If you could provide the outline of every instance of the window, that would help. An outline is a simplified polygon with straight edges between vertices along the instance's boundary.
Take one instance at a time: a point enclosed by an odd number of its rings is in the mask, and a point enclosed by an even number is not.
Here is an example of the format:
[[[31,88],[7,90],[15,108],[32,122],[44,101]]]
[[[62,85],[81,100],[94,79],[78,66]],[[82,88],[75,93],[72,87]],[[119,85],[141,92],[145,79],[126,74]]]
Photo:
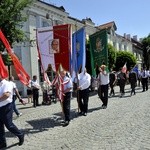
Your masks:
[[[44,21],[42,21],[42,27],[47,27],[51,25],[47,22],[45,21]]]

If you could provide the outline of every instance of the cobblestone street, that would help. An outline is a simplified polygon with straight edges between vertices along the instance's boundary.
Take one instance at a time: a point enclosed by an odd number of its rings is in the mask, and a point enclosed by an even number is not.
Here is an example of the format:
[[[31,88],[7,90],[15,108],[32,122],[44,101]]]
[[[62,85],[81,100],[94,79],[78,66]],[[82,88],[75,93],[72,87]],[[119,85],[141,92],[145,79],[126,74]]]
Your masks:
[[[87,116],[78,116],[77,111],[77,103],[76,98],[73,98],[71,102],[71,121],[68,127],[62,127],[61,122],[62,118],[60,102],[46,106],[42,105],[36,108],[33,108],[31,103],[24,106],[20,104],[17,105],[19,111],[23,113],[23,115],[17,118],[14,113],[14,123],[21,129],[25,132],[25,140],[24,145],[20,146],[17,145],[18,139],[13,135],[9,132],[6,131],[6,135],[8,148],[6,149],[17,150],[81,150],[150,150],[150,91],[142,92],[142,88],[138,87],[136,89],[136,95],[130,96],[129,84],[128,86],[127,84],[126,89],[125,97],[119,98],[119,88],[115,86],[116,96],[109,98],[108,106],[107,109],[100,109],[101,104],[102,104],[97,94],[91,94],[89,101],[89,111]],[[42,100],[42,97],[39,98]]]

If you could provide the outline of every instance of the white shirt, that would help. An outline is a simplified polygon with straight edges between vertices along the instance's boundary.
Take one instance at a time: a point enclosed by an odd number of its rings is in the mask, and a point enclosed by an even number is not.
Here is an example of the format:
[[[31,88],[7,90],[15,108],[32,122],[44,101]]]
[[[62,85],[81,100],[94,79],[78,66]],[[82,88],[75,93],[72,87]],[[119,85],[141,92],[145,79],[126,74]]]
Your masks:
[[[38,89],[40,88],[40,86],[38,82],[37,83],[37,79],[36,81],[32,80],[31,83],[31,87]]]
[[[149,76],[149,74],[147,70],[143,70],[141,73],[141,77],[144,78],[150,77]]]
[[[100,85],[105,85],[109,84],[109,73],[105,73],[107,72],[105,70],[103,75],[103,73],[98,74],[100,75]]]
[[[91,84],[91,78],[90,73],[89,75],[86,71],[86,73],[80,73],[78,77],[79,81],[79,88],[80,86],[82,91],[83,90],[89,88],[89,87]]]
[[[7,104],[12,102],[13,91],[13,87],[11,83],[8,81],[4,79],[0,82],[0,98],[4,93],[9,92],[11,93],[9,97],[5,100],[4,101],[0,101],[0,107],[7,105]]]
[[[72,90],[73,86],[72,81],[69,77],[65,76],[63,80],[64,87],[64,91],[65,90],[69,88],[71,88],[70,93]]]

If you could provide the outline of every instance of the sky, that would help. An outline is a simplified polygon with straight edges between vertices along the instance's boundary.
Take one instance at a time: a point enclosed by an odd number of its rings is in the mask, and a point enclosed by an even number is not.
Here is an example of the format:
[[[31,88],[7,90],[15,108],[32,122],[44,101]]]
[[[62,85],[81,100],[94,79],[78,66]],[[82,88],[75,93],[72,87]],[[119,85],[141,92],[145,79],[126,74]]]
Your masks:
[[[95,24],[95,26],[97,26],[110,22],[114,21],[117,27],[116,33],[123,36],[125,34],[123,33],[130,34],[132,38],[135,34],[139,38],[143,38],[148,36],[150,32],[150,0],[42,0],[44,1],[59,7],[62,6],[65,8],[66,12],[68,12],[71,17],[79,19],[79,20],[86,19],[86,17],[91,18],[92,20]]]

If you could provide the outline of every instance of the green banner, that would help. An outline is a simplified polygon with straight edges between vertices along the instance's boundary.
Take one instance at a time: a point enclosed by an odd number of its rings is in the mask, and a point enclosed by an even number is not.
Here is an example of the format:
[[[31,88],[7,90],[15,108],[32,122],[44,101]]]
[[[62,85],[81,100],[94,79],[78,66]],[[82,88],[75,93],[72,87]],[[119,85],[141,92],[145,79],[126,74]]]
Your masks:
[[[90,47],[91,61],[92,75],[95,76],[96,74],[96,68],[98,65],[98,67],[102,65],[102,64],[106,64],[104,65],[108,66],[108,57],[107,42],[107,32],[106,30],[102,30],[102,31],[97,32],[91,35],[90,34],[89,40],[90,38]]]

